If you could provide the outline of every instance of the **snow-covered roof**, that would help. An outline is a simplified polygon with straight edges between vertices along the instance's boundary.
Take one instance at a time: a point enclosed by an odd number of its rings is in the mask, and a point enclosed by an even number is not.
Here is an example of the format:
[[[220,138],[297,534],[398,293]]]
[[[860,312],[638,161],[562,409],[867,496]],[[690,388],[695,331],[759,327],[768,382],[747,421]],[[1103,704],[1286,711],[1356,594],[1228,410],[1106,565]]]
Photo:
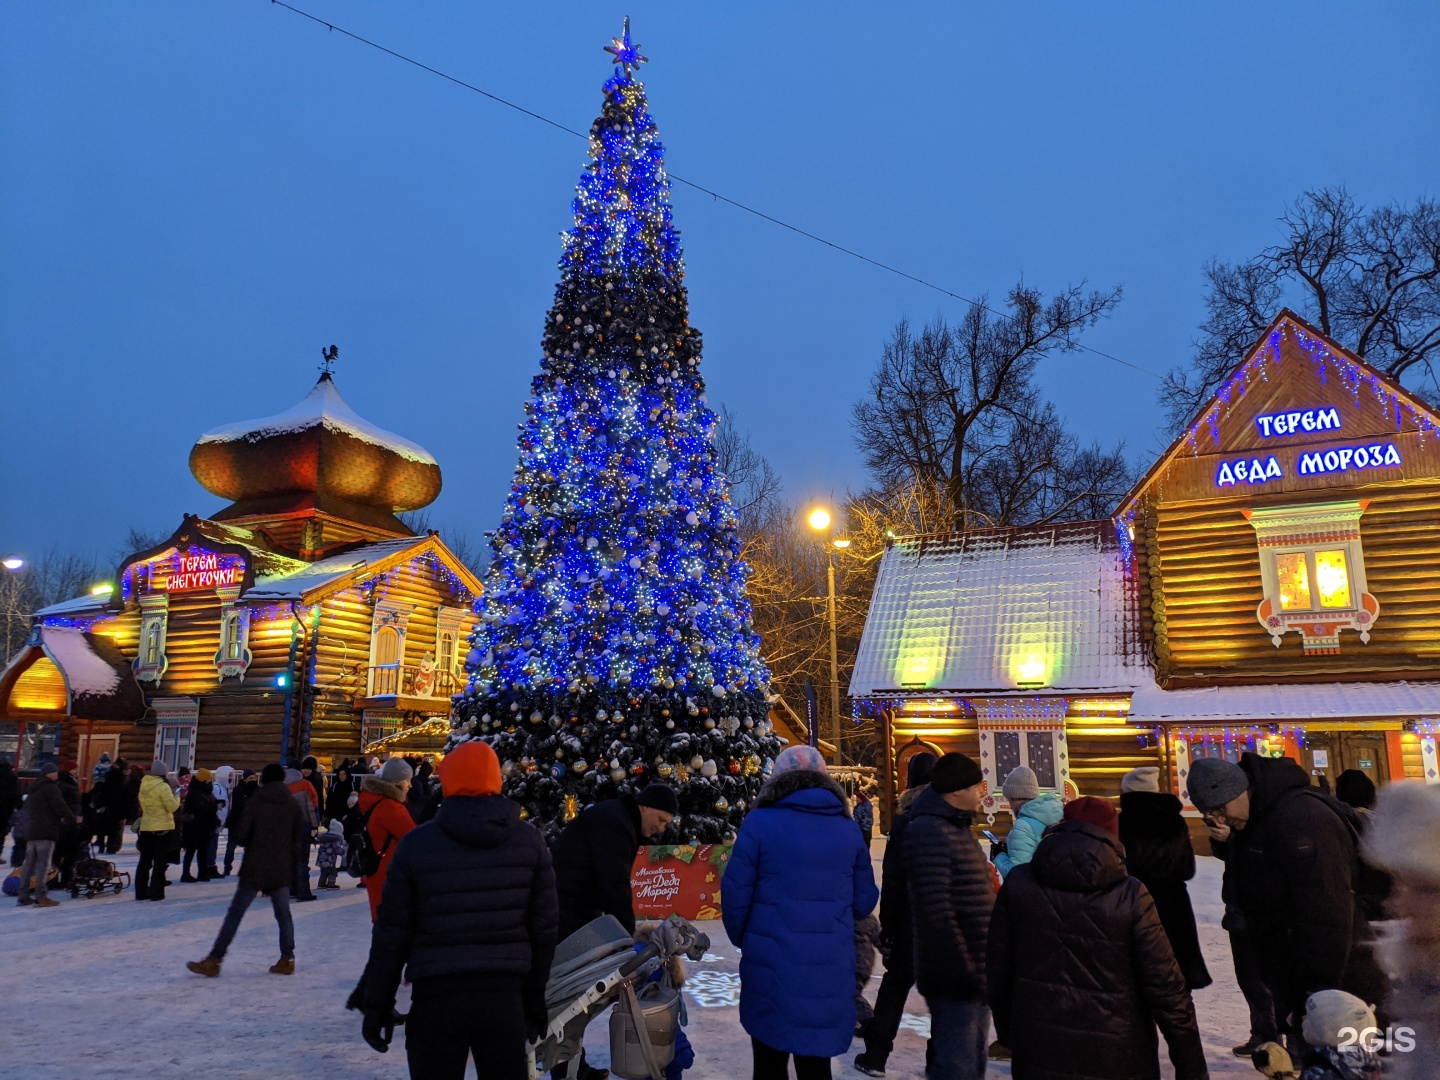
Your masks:
[[[144,697],[133,675],[129,661],[108,637],[71,628],[40,625],[34,628],[27,645],[0,675],[0,717],[5,715],[12,690],[22,675],[37,663],[47,659],[57,667],[63,676],[67,693],[65,714],[79,719],[133,721],[141,719],[146,709]]]
[[[109,594],[96,595],[86,594],[81,596],[44,607],[35,612],[38,617],[55,616],[76,616],[102,612],[109,600]]]
[[[1153,681],[1140,633],[1134,586],[1110,521],[1039,527],[1005,528],[893,541],[882,558],[851,682],[851,696],[894,696],[956,692],[1012,693],[1043,688],[1047,691],[1123,692]]]
[[[238,442],[256,442],[269,437],[302,432],[318,426],[350,435],[362,441],[388,449],[408,460],[423,464],[436,465],[436,461],[426,450],[396,434],[380,429],[356,414],[344,400],[330,378],[322,377],[308,395],[294,407],[274,416],[227,425],[207,432],[200,437],[196,444]]]
[[[108,696],[119,687],[121,678],[118,672],[92,649],[88,635],[80,630],[60,627],[42,627],[40,631],[43,648],[64,674],[68,688],[73,696]]]
[[[1412,718],[1421,717],[1440,718],[1440,682],[1415,682],[1361,683],[1272,684],[1192,688],[1165,690],[1152,683],[1138,688],[1132,696],[1129,719],[1135,722],[1187,722],[1197,724],[1262,723],[1328,719]]]
[[[257,576],[255,585],[242,596],[245,601],[256,601],[298,599],[316,589],[322,588],[341,578],[347,577],[405,551],[426,544],[428,537],[408,537],[369,544],[304,565],[302,569],[277,575]]]

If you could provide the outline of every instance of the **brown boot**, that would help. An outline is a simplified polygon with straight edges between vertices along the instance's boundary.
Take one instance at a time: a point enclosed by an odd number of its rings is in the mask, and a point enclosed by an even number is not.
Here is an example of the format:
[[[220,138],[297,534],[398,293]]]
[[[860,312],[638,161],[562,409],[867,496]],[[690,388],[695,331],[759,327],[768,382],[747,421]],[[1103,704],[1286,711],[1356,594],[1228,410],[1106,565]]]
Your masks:
[[[293,958],[282,958],[269,968],[269,973],[280,975],[293,975],[295,971],[295,962]]]
[[[34,906],[41,908],[49,908],[61,906],[59,902],[52,899],[47,896],[34,901]]]
[[[199,962],[187,962],[186,966],[189,971],[210,978],[219,977],[221,970],[221,960],[212,956],[208,956]]]

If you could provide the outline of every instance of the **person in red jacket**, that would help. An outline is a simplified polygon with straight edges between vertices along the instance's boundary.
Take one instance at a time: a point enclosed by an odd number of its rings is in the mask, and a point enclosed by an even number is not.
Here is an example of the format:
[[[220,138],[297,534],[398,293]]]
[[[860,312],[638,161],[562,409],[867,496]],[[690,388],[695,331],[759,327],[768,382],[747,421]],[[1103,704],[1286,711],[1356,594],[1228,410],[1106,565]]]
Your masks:
[[[368,822],[367,828],[373,848],[381,857],[378,872],[364,879],[368,894],[373,924],[375,920],[389,867],[399,842],[415,825],[406,807],[406,800],[413,776],[412,767],[401,758],[395,757],[387,760],[376,775],[364,778],[357,807]]]
[[[372,924],[376,918],[388,871],[400,840],[416,826],[406,806],[406,799],[413,776],[413,768],[401,758],[393,757],[386,761],[376,774],[364,776],[356,808],[367,821],[366,830],[376,853],[380,855],[378,872],[362,879],[368,894]],[[346,1009],[364,1009],[365,979],[363,973],[361,979],[347,1000]]]

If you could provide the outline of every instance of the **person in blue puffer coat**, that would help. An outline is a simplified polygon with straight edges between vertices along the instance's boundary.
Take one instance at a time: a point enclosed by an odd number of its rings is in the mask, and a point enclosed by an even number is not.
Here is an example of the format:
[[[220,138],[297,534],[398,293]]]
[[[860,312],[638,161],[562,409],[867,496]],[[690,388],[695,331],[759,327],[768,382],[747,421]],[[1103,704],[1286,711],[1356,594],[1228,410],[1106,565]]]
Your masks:
[[[855,1028],[854,973],[854,920],[871,913],[879,898],[868,851],[847,811],[843,792],[827,774],[822,756],[811,746],[791,746],[778,755],[772,772],[739,832],[723,881],[723,921],[730,940],[742,950],[740,1022],[752,1039],[755,1079],[784,1078],[794,1054],[798,1080],[830,1076],[830,1059],[849,1048]]]
[[[1002,790],[1014,816],[1014,822],[1008,835],[994,853],[993,861],[1003,880],[1015,866],[1030,862],[1046,829],[1062,821],[1064,805],[1059,796],[1053,793],[1041,793],[1036,775],[1028,766],[1018,766],[1006,777]]]

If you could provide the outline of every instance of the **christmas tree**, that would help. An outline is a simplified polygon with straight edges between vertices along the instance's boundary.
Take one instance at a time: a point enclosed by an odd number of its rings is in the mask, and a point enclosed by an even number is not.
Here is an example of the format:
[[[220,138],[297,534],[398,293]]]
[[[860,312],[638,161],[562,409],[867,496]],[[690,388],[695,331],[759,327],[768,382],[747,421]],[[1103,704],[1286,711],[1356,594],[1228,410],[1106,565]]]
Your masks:
[[[608,48],[619,66],[604,87],[604,106],[590,133],[590,157],[573,202],[574,225],[564,236],[561,271],[519,442],[519,461],[499,528],[491,536],[492,557],[468,658],[469,684],[458,702],[455,741],[478,736],[494,745],[506,776],[504,790],[550,836],[587,804],[662,781],[676,787],[681,809],[674,839],[713,843],[731,838],[782,746],[768,719],[768,679],[744,591],[747,577],[726,479],[716,469],[712,438],[716,423],[700,375],[701,334],[690,326],[680,243],[672,218],[663,152],[642,85],[631,73],[644,59],[631,42],[627,18],[624,35]]]

